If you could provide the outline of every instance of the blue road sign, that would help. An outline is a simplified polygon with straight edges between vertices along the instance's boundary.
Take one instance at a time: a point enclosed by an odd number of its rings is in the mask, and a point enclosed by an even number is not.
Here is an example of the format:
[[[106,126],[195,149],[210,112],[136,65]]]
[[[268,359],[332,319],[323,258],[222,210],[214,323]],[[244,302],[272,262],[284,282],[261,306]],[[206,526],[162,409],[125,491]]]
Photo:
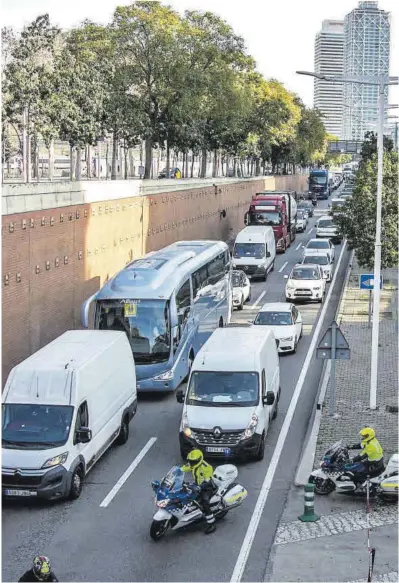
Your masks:
[[[359,283],[359,287],[360,289],[369,290],[373,290],[374,288],[374,274],[361,274],[360,277]],[[383,282],[383,278],[381,275],[380,277],[380,289],[382,289]]]

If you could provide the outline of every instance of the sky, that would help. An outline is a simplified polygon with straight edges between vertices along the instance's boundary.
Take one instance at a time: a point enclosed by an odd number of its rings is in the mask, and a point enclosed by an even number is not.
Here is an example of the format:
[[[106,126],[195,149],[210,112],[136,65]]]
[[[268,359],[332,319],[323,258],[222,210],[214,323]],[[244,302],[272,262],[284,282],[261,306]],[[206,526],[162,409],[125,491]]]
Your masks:
[[[313,82],[311,78],[295,75],[296,70],[314,70],[314,39],[324,19],[343,19],[345,15],[358,5],[358,0],[189,0],[171,0],[165,1],[181,13],[186,9],[199,9],[213,11],[228,21],[235,31],[244,37],[249,53],[255,58],[259,71],[267,78],[273,77],[284,83],[288,89],[296,92],[308,106],[313,106]],[[107,23],[111,18],[116,5],[126,5],[132,3],[128,0],[3,0],[3,5],[1,10],[3,26],[12,26],[19,29],[33,20],[40,14],[49,13],[52,22],[64,28],[72,27],[86,18],[99,23]],[[399,76],[399,0],[379,0],[379,7],[391,13],[391,75]],[[392,87],[390,93],[389,103],[399,103],[399,87]]]

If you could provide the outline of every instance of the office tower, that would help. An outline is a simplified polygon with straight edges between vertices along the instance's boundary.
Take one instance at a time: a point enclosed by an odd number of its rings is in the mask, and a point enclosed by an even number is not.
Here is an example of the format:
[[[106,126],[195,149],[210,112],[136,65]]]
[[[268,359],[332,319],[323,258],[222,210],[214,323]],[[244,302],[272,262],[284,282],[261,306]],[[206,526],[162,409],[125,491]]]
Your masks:
[[[380,74],[389,75],[390,41],[390,13],[378,8],[378,1],[363,1],[344,18],[344,76],[376,76]],[[366,131],[376,131],[378,116],[378,87],[352,83],[344,84],[343,91],[343,121],[342,132],[344,139],[353,140],[363,140]],[[384,98],[388,100],[388,88]]]
[[[343,21],[331,20],[326,20],[322,22],[322,30],[316,35],[315,44],[315,72],[320,74],[335,75],[343,75],[343,69],[344,25]],[[340,137],[342,125],[342,84],[338,83],[334,84],[315,78],[314,83],[314,107],[320,110],[323,116],[323,121],[328,133]]]

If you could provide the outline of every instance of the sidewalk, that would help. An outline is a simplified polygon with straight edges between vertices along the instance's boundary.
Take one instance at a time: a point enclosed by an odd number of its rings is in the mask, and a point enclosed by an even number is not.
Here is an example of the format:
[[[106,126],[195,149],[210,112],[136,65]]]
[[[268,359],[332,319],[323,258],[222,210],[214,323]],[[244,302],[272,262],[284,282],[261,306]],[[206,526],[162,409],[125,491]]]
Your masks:
[[[398,396],[398,366],[397,309],[395,301],[397,297],[397,277],[392,270],[385,275],[380,331],[379,376],[376,411],[369,411],[371,332],[367,322],[368,296],[356,289],[359,268],[354,260],[349,279],[343,295],[338,322],[351,348],[351,360],[336,362],[335,418],[329,416],[329,383],[324,402],[313,467],[318,467],[322,455],[329,445],[342,438],[351,444],[359,440],[358,431],[367,424],[373,427],[384,449],[386,462],[398,449],[398,412],[390,412]],[[276,533],[264,580],[277,582],[294,581],[326,582],[331,581],[345,582],[367,581],[368,559],[365,502],[363,498],[346,497],[335,493],[325,497],[315,496],[315,512],[322,517],[315,523],[301,523],[297,517],[303,513],[304,499],[303,488],[292,486],[284,512]],[[376,550],[373,581],[398,581],[398,513],[397,504],[373,506],[370,516],[371,544]]]

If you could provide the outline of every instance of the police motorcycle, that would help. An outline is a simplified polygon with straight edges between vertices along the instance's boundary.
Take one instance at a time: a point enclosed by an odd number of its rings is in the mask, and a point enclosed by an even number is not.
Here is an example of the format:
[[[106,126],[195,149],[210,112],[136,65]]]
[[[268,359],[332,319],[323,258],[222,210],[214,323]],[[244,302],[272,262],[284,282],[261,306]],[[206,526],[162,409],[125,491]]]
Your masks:
[[[199,522],[205,519],[205,515],[198,500],[200,488],[194,484],[184,483],[184,473],[179,466],[174,466],[161,481],[153,481],[151,485],[155,495],[155,503],[158,509],[154,516],[150,529],[150,536],[156,542],[164,536],[169,527],[173,530],[179,529],[195,522]],[[210,507],[216,519],[221,519],[233,508],[241,505],[247,495],[247,490],[236,482],[239,472],[233,464],[225,464],[215,468],[212,480],[215,485],[215,493],[210,500]]]
[[[320,468],[313,471],[309,478],[309,483],[313,483],[315,493],[319,495],[328,495],[334,491],[344,494],[366,494],[367,485],[365,464],[361,461],[355,462],[349,457],[348,448],[341,440],[332,445],[325,453],[320,464]],[[377,496],[385,500],[398,500],[399,483],[398,468],[399,458],[398,454],[393,454],[389,460],[387,466],[380,475],[370,478],[369,483],[369,492],[371,496]]]

